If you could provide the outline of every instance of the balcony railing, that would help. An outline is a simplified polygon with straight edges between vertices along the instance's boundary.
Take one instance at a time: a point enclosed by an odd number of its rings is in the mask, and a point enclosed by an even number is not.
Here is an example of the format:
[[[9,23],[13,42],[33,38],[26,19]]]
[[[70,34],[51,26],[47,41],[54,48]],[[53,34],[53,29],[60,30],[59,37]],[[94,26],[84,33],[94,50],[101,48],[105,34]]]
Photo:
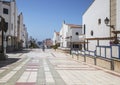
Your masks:
[[[84,42],[85,40],[85,35],[82,34],[75,37],[78,37],[76,38],[73,36],[72,38],[68,37],[65,38],[67,42],[71,42],[69,41],[74,42]]]

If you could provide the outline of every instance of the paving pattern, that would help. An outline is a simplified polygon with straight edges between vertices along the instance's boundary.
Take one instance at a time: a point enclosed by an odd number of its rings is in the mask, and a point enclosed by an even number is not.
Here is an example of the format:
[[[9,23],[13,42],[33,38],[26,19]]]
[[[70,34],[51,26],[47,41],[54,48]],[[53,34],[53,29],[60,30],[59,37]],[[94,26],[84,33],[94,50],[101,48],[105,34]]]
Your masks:
[[[19,58],[16,62],[6,65],[0,68],[0,85],[120,85],[120,74],[108,70],[102,69],[98,67],[90,65],[87,64],[83,62],[79,62],[74,60],[69,56],[63,53],[54,51],[52,50],[47,50],[44,52],[43,53],[41,49],[34,49],[34,50],[28,53],[18,54],[17,53],[15,57],[15,54],[7,54],[11,57],[8,58]]]

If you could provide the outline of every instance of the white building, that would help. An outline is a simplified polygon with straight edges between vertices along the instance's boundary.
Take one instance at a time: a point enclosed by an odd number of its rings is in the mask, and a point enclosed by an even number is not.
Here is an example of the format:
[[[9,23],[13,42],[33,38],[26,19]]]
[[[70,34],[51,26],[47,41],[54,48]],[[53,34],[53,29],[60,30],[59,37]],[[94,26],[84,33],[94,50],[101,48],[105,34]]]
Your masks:
[[[18,31],[17,29],[18,33],[17,37],[19,37],[17,39],[18,43],[18,47],[21,48],[26,48],[28,43],[28,36],[27,29],[23,21],[23,14],[21,12],[20,15],[18,17]]]
[[[63,48],[68,48],[77,49],[81,49],[82,47],[80,41],[81,43],[79,36],[82,35],[82,26],[80,25],[70,24],[66,24],[65,21],[62,25],[62,27],[60,31],[60,47]]]
[[[120,23],[119,25],[120,19],[120,0],[94,0],[90,7],[87,9],[83,16],[83,24],[84,24],[86,28],[85,29],[86,38],[88,43],[86,46],[87,50],[94,51],[96,50],[96,46],[100,45],[103,46],[101,45],[109,46],[110,44],[110,40],[111,42],[110,38],[115,36],[114,35],[112,32],[114,30],[120,30]],[[109,25],[114,25],[115,29],[111,28],[104,23],[104,21],[107,16],[109,20],[110,18],[110,22]]]
[[[23,48],[21,47],[26,47],[28,39],[28,35],[27,30],[23,22],[23,15],[21,12],[19,16],[18,15],[16,3],[16,0],[0,0],[0,17],[1,15],[4,19],[5,18],[6,25],[8,28],[7,32],[6,33],[7,49],[7,51],[11,51],[21,48],[19,47]],[[0,33],[0,46],[2,45],[1,32]],[[0,48],[1,50],[1,46]]]
[[[44,41],[46,48],[51,48],[52,44],[53,46],[53,41],[49,38],[44,40],[45,42]]]
[[[27,46],[28,38],[27,40],[28,36],[27,29],[25,25],[26,24],[23,25],[22,34],[23,46],[23,48],[26,48]]]
[[[18,40],[21,41],[22,40],[22,36],[23,24],[23,14],[21,12],[18,17]]]
[[[15,46],[17,34],[17,12],[16,1],[15,0],[5,1],[1,0],[3,1],[0,1],[0,15],[5,18],[5,21],[8,28],[6,35],[7,37],[7,50],[13,50],[14,49],[16,45]],[[1,32],[0,31],[0,35],[1,37]],[[1,38],[0,39],[1,42]],[[1,43],[0,44],[1,46]]]
[[[59,45],[60,43],[60,36],[59,32],[54,31],[53,40],[53,45],[57,45],[55,44]]]
[[[118,30],[120,30],[120,0],[117,0],[116,3],[117,6],[116,7],[117,12],[115,13],[117,14],[116,19],[117,19],[116,28]]]

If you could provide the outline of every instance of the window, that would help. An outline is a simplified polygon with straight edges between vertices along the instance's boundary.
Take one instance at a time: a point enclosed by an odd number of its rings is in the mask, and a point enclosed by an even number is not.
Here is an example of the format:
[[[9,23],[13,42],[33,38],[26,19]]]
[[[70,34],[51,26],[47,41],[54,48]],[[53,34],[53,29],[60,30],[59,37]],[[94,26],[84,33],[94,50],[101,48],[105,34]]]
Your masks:
[[[93,30],[91,30],[91,36],[93,36]]]
[[[98,19],[98,23],[100,26],[101,22],[101,19]]]
[[[8,9],[4,8],[3,7],[3,12],[4,14],[8,14]]]
[[[73,48],[79,48],[79,45],[77,44],[73,44]]]
[[[78,31],[77,33],[76,31],[76,35],[79,35]]]

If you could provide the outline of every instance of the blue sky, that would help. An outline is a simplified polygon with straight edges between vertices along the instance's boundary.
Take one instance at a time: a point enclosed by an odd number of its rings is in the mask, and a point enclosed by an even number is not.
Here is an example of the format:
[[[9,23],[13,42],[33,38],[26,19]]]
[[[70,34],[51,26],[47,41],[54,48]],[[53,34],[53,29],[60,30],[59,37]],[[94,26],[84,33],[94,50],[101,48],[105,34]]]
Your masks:
[[[94,0],[16,0],[17,4],[18,11],[19,13],[22,12],[24,17],[24,24],[26,25],[28,32],[29,36],[31,36],[36,39],[39,40],[43,40],[47,38],[52,38],[54,30],[59,31],[60,31],[61,25],[62,27],[62,22],[65,20],[66,23],[75,24],[82,24],[82,16],[83,14],[93,1]]]

